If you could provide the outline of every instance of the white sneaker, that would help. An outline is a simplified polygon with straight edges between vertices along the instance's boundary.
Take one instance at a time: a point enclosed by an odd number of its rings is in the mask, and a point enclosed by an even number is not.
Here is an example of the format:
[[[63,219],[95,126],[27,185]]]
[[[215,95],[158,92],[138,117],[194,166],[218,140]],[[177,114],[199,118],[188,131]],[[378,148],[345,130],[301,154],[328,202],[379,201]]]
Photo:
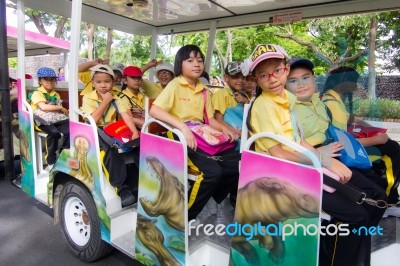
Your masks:
[[[385,218],[389,216],[400,217],[400,207],[391,207],[387,209],[384,214],[382,218]]]

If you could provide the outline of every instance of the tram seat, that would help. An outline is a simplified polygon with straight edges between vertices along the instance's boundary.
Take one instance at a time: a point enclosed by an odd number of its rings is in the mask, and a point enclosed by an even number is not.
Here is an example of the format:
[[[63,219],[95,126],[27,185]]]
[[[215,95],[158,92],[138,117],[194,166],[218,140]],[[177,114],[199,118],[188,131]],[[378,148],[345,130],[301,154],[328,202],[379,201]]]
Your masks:
[[[37,161],[36,159],[37,165],[37,169],[38,173],[42,172],[43,170],[43,154],[42,150],[43,144],[46,140],[47,135],[48,134],[41,131],[37,131],[35,125],[35,135],[36,151],[36,155]]]
[[[244,110],[242,128],[241,142],[240,151],[242,152],[244,148],[245,145],[244,145],[248,138],[249,138],[249,134],[246,122],[248,114],[251,105],[251,101],[249,104],[245,104],[244,106]],[[328,214],[322,211],[321,210],[320,216],[322,220],[325,220],[330,221],[332,217]]]

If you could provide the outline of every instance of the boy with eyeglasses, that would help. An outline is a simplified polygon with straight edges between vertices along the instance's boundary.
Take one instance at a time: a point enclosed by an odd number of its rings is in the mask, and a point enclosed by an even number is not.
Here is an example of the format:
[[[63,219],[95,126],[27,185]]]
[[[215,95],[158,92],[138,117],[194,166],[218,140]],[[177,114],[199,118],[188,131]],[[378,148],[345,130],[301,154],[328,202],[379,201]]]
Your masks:
[[[336,157],[340,155],[338,152],[345,147],[339,142],[333,142],[325,145],[326,139],[325,132],[329,126],[330,122],[325,105],[320,99],[316,89],[315,77],[313,72],[314,64],[307,59],[300,58],[296,58],[289,61],[290,69],[287,79],[286,88],[296,96],[297,100],[293,107],[293,111],[297,118],[302,128],[303,137],[305,141],[315,147],[321,153],[328,157]],[[332,265],[342,265],[347,258],[346,253],[349,247],[346,242],[355,240],[348,238],[335,237],[328,237],[321,238],[321,246],[322,252],[320,256],[320,264],[325,265],[331,262]],[[352,177],[348,183],[360,189],[376,199],[387,200],[384,190],[374,183],[373,180],[379,177],[370,172],[362,172],[357,169],[349,168],[352,172]],[[385,210],[370,206],[362,205],[369,215],[368,226],[377,226]],[[365,254],[359,254],[359,263],[363,265],[370,265],[371,241],[370,236],[365,236],[360,250],[364,250]],[[322,206],[325,211],[329,211],[331,207],[340,208],[334,204],[340,204],[330,195],[324,196]],[[340,222],[351,217],[350,215],[345,216],[340,213],[338,214],[332,214],[335,222]],[[340,206],[349,213],[354,213],[352,205],[348,203],[348,206]],[[330,254],[330,249],[334,250],[334,254]],[[353,216],[352,219],[357,219],[357,216]]]
[[[159,82],[155,83],[147,80],[143,80],[141,88],[143,93],[149,98],[154,99],[158,97],[158,96],[169,83],[169,82],[175,78],[174,71],[174,66],[168,62],[158,61],[154,59],[147,64],[141,68],[142,74],[143,73],[152,67],[156,67],[155,70],[155,76]]]

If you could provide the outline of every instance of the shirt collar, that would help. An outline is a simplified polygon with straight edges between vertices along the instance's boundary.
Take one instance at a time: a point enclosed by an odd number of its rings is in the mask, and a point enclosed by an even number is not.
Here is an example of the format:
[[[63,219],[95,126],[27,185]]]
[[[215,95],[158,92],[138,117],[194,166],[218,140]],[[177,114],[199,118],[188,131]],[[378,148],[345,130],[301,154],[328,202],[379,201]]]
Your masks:
[[[284,90],[283,95],[284,93],[283,97],[273,94],[268,91],[264,91],[263,89],[262,94],[263,96],[271,99],[278,104],[287,108],[292,109],[294,105],[296,102],[296,97],[291,93],[286,90]]]
[[[53,89],[48,92],[43,86],[40,86],[37,90],[43,93],[46,93],[51,94],[55,91]]]
[[[334,100],[341,101],[341,98],[339,94],[335,91],[331,89],[329,90],[324,94],[330,94],[327,96],[332,96],[332,97],[336,99]]]
[[[193,90],[193,88],[186,80],[182,75],[179,75],[177,78],[178,83],[183,86],[184,86]],[[195,93],[203,91],[205,89],[205,85],[198,80],[197,79],[196,85],[194,89],[194,91]]]

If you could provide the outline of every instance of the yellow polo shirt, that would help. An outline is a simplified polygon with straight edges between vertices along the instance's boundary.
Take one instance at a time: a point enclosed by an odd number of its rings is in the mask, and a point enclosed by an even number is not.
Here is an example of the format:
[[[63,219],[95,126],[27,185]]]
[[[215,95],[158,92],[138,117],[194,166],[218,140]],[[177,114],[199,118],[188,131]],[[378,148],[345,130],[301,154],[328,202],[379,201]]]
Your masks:
[[[160,83],[156,83],[146,80],[142,80],[141,88],[143,93],[148,97],[148,98],[153,99],[157,98],[161,93],[163,91],[162,87]]]
[[[139,92],[138,93],[136,96],[130,89],[127,88],[123,90],[122,93],[126,95],[131,101],[127,100],[128,105],[126,105],[130,108],[134,108],[137,106],[135,106],[130,102],[132,101],[138,105],[139,107],[143,109],[145,104],[145,96],[143,93]],[[119,97],[123,99],[126,97]]]
[[[347,131],[347,123],[349,119],[349,114],[346,109],[345,105],[337,92],[333,90],[329,90],[323,95],[322,100],[322,102],[328,107],[332,114],[332,124],[337,127],[343,130]]]
[[[172,80],[157,98],[153,104],[170,113],[171,115],[184,122],[193,121],[200,122],[204,122],[204,109],[205,103],[202,91],[207,87],[198,80],[195,87],[193,87],[180,75]],[[212,118],[214,115],[214,110],[212,106],[210,94],[206,88],[206,93],[207,97],[206,102],[206,109],[208,118]]]
[[[43,86],[40,86],[37,90],[33,92],[31,96],[31,100],[30,104],[33,110],[35,110],[40,107],[37,105],[41,102],[43,102],[47,104],[48,102],[44,94],[45,93],[49,94],[51,96],[55,96],[57,100],[60,100],[60,96],[55,90],[51,90],[49,93]]]
[[[80,95],[83,96],[93,91],[94,91],[93,85],[91,79],[91,70],[89,70],[82,72],[78,72],[78,77],[81,82],[86,84],[84,88],[81,92]],[[121,91],[120,90],[118,87],[114,86],[113,86],[113,90]]]
[[[212,104],[214,108],[215,111],[219,111],[223,115],[228,107],[229,108],[236,107],[238,104],[232,91],[229,87],[225,87],[224,89],[220,90],[219,90],[212,95]]]
[[[251,117],[250,121],[253,131],[251,134],[262,132],[271,132],[285,137],[291,141],[295,141],[300,142],[300,139],[295,139],[290,111],[293,107],[296,101],[296,97],[291,93],[285,90],[283,98],[264,90],[261,95],[255,99],[251,112]],[[260,138],[255,141],[255,149],[258,153],[262,151],[267,152],[270,148],[279,144],[279,142],[269,138]]]
[[[88,114],[92,114],[100,105],[102,101],[98,96],[96,90],[86,94],[83,99],[81,110]],[[112,122],[116,121],[118,117],[118,113],[115,108],[111,101],[102,117],[97,123],[98,126],[104,126]],[[123,100],[117,96],[119,92],[118,90],[112,90],[112,94],[115,102],[118,109],[119,113],[127,112],[128,108]]]
[[[325,105],[322,102],[319,97],[319,93],[315,93],[311,98],[311,102],[307,102],[297,101],[294,106],[293,110],[296,115],[299,122],[303,130],[304,138],[307,142],[313,146],[319,145],[323,143],[326,139],[325,131],[326,131],[329,125],[329,119],[327,114]]]

